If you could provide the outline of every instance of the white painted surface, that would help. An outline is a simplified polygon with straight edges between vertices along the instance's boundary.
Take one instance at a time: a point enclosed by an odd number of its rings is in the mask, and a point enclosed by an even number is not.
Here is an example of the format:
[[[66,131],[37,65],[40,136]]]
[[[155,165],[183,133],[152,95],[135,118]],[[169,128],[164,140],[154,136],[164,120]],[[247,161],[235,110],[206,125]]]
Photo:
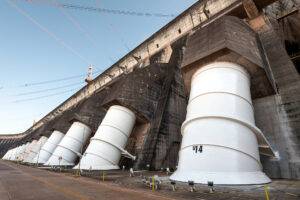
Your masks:
[[[45,164],[45,165],[56,166],[73,166],[76,159],[81,152],[84,145],[89,138],[92,132],[90,128],[84,124],[80,122],[74,122],[66,134],[61,141],[57,146],[52,155],[49,159]],[[59,159],[61,156],[61,160]]]
[[[25,150],[28,145],[29,144],[25,144],[21,145],[16,155],[15,161],[16,160],[18,160],[19,159],[21,154],[24,153]]]
[[[42,164],[48,161],[48,160],[51,156],[55,149],[62,139],[63,139],[64,135],[62,132],[55,130],[53,132],[45,144],[43,145],[39,154],[37,154],[33,160],[33,163],[42,163]]]
[[[12,156],[13,149],[11,149],[7,152],[6,159],[9,160],[10,160],[11,154]]]
[[[23,155],[27,148],[30,144],[30,142],[27,142],[19,153],[18,157],[16,159],[17,161],[21,161],[23,159]]]
[[[216,62],[203,67],[196,71],[192,78],[191,89],[186,119],[182,126],[181,130],[183,137],[179,154],[179,158],[178,169],[169,179],[185,182],[192,181],[196,183],[207,184],[208,181],[212,181],[216,184],[260,184],[272,182],[262,171],[262,166],[260,162],[257,137],[263,137],[262,133],[255,125],[250,89],[250,80],[247,71],[243,68],[233,63],[221,62]]]
[[[14,159],[14,155],[16,151],[16,148],[12,148],[14,149],[11,149],[9,155],[8,156],[8,160],[10,160]]]
[[[45,144],[48,138],[44,136],[40,137],[40,138],[32,148],[27,156],[25,157],[24,162],[31,163],[33,163],[33,160],[35,156],[39,154],[39,152],[44,144]]]
[[[135,114],[130,110],[122,106],[115,105],[110,107],[108,111],[93,138],[92,137],[89,145],[80,162],[80,169],[95,170],[100,170],[119,169],[118,164],[121,156],[121,152],[124,151],[125,146],[134,126],[136,119]],[[79,165],[73,168],[79,168]]]
[[[19,148],[20,147],[16,147],[12,149],[12,152],[10,157],[9,160],[15,160],[17,152],[18,152]]]
[[[25,149],[26,145],[24,144],[22,145],[17,147],[13,157],[11,160],[18,160],[19,157],[21,153],[23,153]]]
[[[35,140],[32,141],[27,147],[24,152],[20,157],[20,161],[24,161],[24,160],[28,155],[33,147],[34,147],[37,142],[36,138]]]

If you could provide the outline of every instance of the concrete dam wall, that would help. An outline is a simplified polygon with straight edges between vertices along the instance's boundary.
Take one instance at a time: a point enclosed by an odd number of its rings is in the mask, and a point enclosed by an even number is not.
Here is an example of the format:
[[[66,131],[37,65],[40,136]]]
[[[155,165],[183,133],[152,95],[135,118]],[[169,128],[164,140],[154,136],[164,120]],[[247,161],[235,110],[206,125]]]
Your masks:
[[[280,1],[284,6],[278,10],[278,2],[249,0],[245,1],[231,0],[226,1],[216,0],[209,1],[199,1],[164,27],[127,55],[116,63],[22,134],[0,135],[0,156],[5,155],[9,150],[45,136],[49,138],[55,129],[69,136],[70,126],[76,122],[80,122],[91,129],[91,137],[83,144],[79,152],[71,151],[83,155],[93,141],[98,140],[115,148],[122,156],[115,161],[119,167],[125,166],[129,168],[158,170],[162,168],[176,169],[179,161],[183,134],[181,130],[182,125],[186,118],[190,96],[193,77],[199,68],[214,63],[233,63],[243,68],[249,76],[251,97],[247,101],[253,110],[253,117],[256,127],[262,132],[256,135],[257,145],[263,170],[270,178],[283,178],[300,179],[300,90],[299,61],[289,52],[288,43],[300,46],[300,37],[296,33],[291,38],[290,33],[294,26],[299,26],[299,4],[296,0],[291,4]],[[109,138],[100,138],[95,134],[112,106],[119,106],[130,110],[136,118],[134,124],[121,146],[111,142]],[[106,160],[107,152],[92,152],[93,156]],[[122,124],[105,125],[119,130],[123,134]],[[79,158],[75,158],[75,164],[79,163]],[[226,101],[219,99],[219,105]],[[206,108],[211,111],[215,108]]]

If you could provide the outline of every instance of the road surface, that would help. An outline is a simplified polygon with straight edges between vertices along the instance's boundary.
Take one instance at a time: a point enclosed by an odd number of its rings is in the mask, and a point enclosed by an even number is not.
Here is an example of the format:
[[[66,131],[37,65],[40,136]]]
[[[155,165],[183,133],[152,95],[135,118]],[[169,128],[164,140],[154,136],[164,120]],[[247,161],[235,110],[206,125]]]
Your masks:
[[[0,160],[0,200],[78,200],[102,200],[112,199],[116,200],[121,199],[139,200],[141,199],[146,200],[154,199],[169,200],[175,198],[172,198],[153,193],[151,190],[147,191],[137,189],[135,190],[119,186],[113,183],[99,181],[83,177],[75,177],[62,174],[21,165],[7,161]]]

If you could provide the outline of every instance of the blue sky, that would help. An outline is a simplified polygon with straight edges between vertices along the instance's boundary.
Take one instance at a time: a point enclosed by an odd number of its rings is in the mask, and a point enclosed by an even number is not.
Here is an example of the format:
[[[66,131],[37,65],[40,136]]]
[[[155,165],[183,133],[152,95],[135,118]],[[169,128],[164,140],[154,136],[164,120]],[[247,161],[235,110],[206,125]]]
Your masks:
[[[0,0],[0,7],[0,106],[0,134],[10,134],[23,132],[31,126],[34,120],[40,119],[64,101],[84,85],[84,76],[68,80],[32,86],[17,87],[25,84],[45,81],[86,74],[90,63],[94,65],[94,70],[103,70],[114,64],[94,46],[70,21],[59,8],[49,6],[27,3],[23,0],[11,1],[16,5],[70,46],[88,61],[85,61],[73,53],[21,14],[5,0]],[[129,52],[128,51],[102,13],[64,8],[66,12],[77,21],[80,25],[115,62]],[[171,20],[173,18],[128,16],[126,15],[107,14],[126,42],[130,50],[134,48]],[[153,0],[149,1],[141,0],[99,0],[104,8],[153,13],[173,14],[177,15],[197,1],[194,0]],[[98,7],[97,0],[55,0],[59,3],[64,3],[94,7]],[[37,0],[42,1],[52,2],[52,0]],[[38,97],[53,95],[45,98]],[[31,98],[39,98],[34,100]]]

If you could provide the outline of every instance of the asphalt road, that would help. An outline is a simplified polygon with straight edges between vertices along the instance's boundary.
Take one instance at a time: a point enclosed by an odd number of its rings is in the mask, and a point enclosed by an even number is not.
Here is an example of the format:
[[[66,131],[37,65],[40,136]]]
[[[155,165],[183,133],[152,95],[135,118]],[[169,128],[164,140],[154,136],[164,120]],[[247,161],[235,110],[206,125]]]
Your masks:
[[[153,191],[148,187],[143,184],[138,176],[130,177],[121,171],[106,175],[106,180],[103,182],[99,176],[96,179],[84,177],[75,177],[70,174],[49,171],[44,169],[39,169],[14,163],[9,161],[0,160],[0,200],[91,200],[147,200],[151,199],[168,200],[172,199],[177,200],[189,199],[206,200],[257,200],[266,199],[264,185],[250,186],[235,186],[227,187],[215,186],[216,192],[212,194],[209,193],[206,185],[197,185],[194,192],[190,192],[187,184],[177,184],[177,191],[173,192],[170,185],[166,184],[161,184],[161,190],[157,191]],[[282,179],[274,181],[267,186],[270,200],[295,200],[300,199],[299,191],[300,185],[300,181],[294,180],[286,180]],[[145,175],[151,176],[159,172],[145,172]]]
[[[50,171],[33,168],[6,161],[0,160],[0,200],[78,200],[90,200],[115,199],[113,200],[122,199],[138,200],[142,199],[145,200],[152,199],[169,200],[174,198],[167,197],[160,195],[154,194],[151,190],[147,191],[141,190],[135,190],[119,186],[113,183],[108,183],[82,177],[67,176],[63,174],[51,172]]]

